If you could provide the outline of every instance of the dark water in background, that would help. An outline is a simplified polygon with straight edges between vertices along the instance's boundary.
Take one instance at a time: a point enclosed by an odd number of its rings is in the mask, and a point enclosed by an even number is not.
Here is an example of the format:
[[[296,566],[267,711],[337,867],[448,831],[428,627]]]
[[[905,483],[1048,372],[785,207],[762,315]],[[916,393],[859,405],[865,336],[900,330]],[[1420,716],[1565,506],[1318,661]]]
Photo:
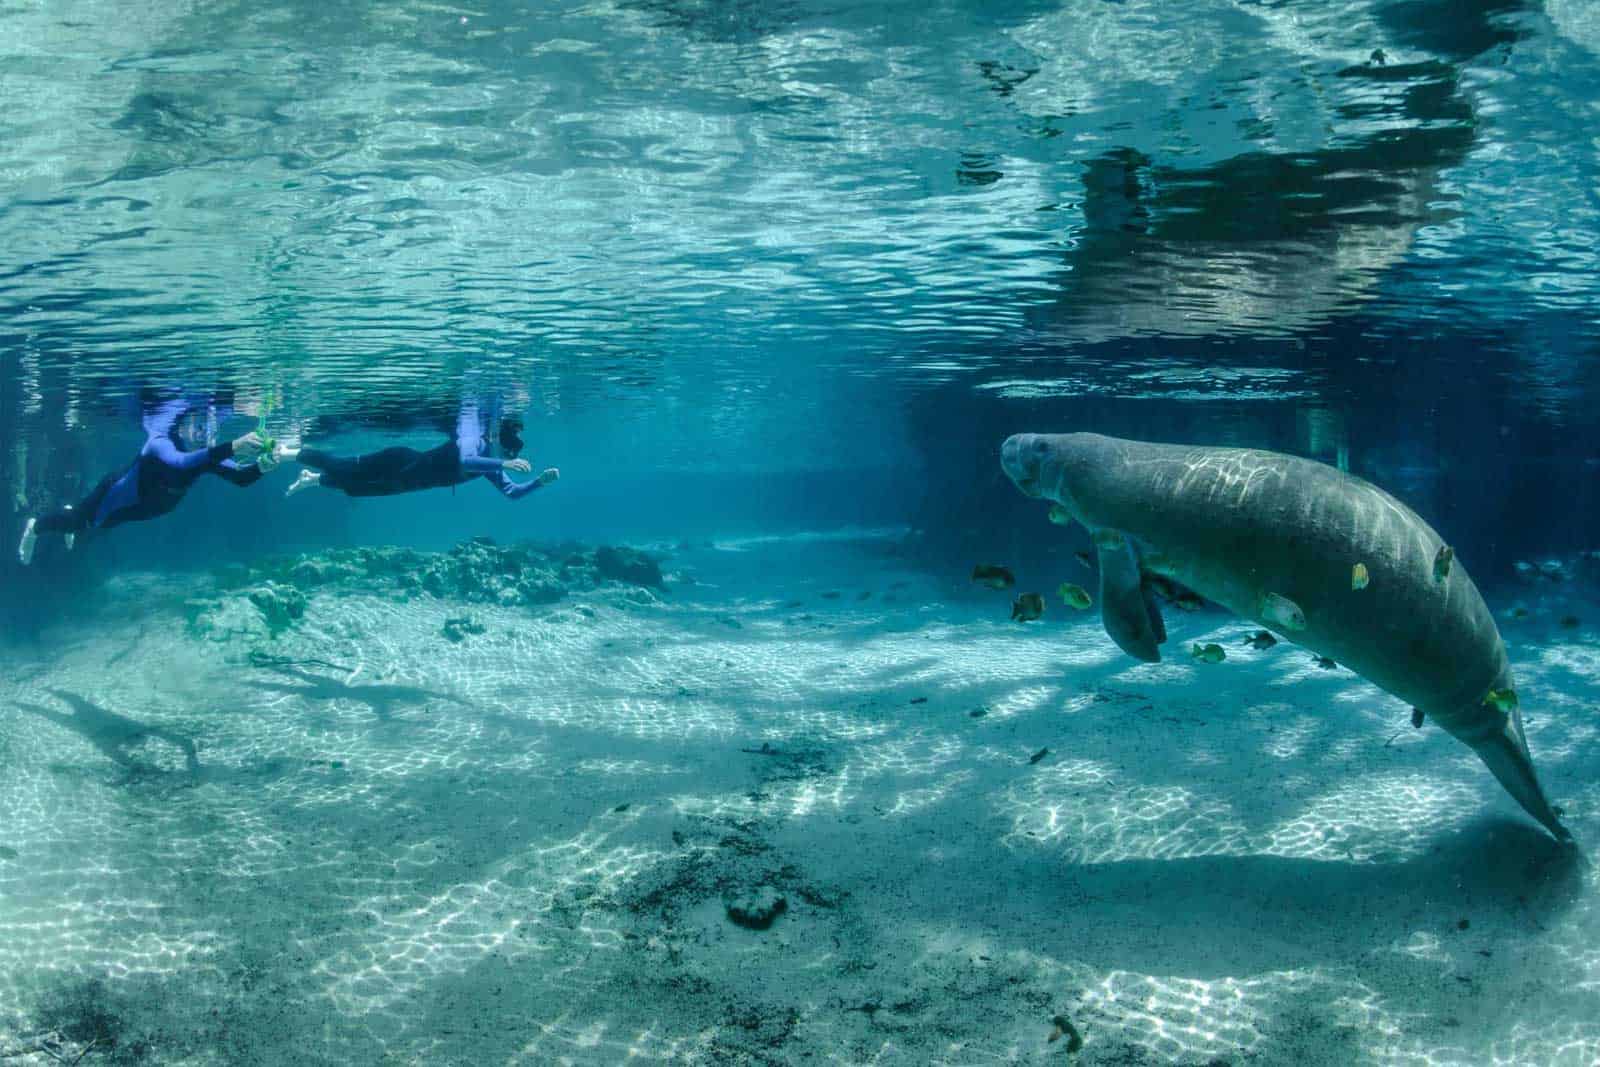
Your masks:
[[[998,476],[997,443],[1014,429],[1088,429],[1154,439],[1252,444],[1347,461],[1436,521],[1489,585],[1518,558],[1592,547],[1600,453],[1597,411],[1600,15],[1590,3],[763,3],[642,1],[588,4],[7,4],[0,19],[0,467],[9,547],[26,512],[76,497],[139,447],[136,397],[152,389],[231,393],[245,412],[275,392],[274,431],[352,447],[435,442],[462,395],[493,395],[527,416],[530,453],[565,474],[551,493],[511,506],[482,486],[385,502],[280,500],[285,473],[250,494],[204,484],[164,523],[120,529],[93,548],[24,574],[3,554],[10,628],[87,589],[109,567],[198,564],[329,541],[406,540],[434,546],[468,535],[682,539],[747,528],[903,524],[926,531],[917,550],[940,568],[1003,550],[1019,559],[1042,549],[1038,512]]]

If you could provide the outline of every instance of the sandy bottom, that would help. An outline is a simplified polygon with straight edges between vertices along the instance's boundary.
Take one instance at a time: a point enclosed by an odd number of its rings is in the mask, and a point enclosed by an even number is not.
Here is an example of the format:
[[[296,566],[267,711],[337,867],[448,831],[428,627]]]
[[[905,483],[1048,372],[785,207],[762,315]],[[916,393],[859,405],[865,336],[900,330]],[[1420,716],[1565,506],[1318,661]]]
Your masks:
[[[666,568],[683,577],[659,603],[610,587],[540,609],[473,608],[487,632],[453,644],[439,635],[461,604],[316,592],[304,622],[266,648],[272,655],[359,667],[352,680],[321,666],[251,666],[246,645],[194,639],[148,576],[117,581],[94,627],[63,630],[0,676],[0,1056],[26,1063],[279,1064],[723,1063],[1452,1064],[1600,1063],[1600,934],[1595,876],[1561,857],[1466,749],[1345,670],[1322,670],[1303,649],[1247,647],[1247,625],[1215,613],[1170,613],[1169,663],[1139,666],[1112,647],[1094,617],[1053,605],[1041,623],[1009,623],[1009,597],[903,569],[874,543],[789,538],[683,551]],[[1537,602],[1529,619],[1506,626],[1537,765],[1580,841],[1600,843],[1600,639],[1554,620],[1584,604]],[[729,904],[759,911],[781,898],[784,908],[764,931],[734,924]],[[1183,652],[1196,639],[1225,645],[1226,663],[1197,663]],[[1059,1015],[1081,1033],[1081,1051],[1051,1035]]]

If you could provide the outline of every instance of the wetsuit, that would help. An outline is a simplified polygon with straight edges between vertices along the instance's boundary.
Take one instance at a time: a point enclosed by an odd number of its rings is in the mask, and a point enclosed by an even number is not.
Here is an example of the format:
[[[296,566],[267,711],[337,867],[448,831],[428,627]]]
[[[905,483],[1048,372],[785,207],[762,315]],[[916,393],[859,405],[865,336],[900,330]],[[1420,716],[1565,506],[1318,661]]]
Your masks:
[[[158,517],[173,510],[196,480],[208,472],[241,486],[250,485],[263,475],[257,465],[242,466],[232,459],[233,445],[229,442],[185,452],[173,436],[173,427],[189,406],[186,402],[168,402],[144,421],[149,436],[138,457],[127,467],[104,477],[76,508],[69,508],[37,518],[35,529],[41,533],[75,534]]]
[[[322,487],[339,490],[352,497],[383,496],[460,485],[482,476],[509,498],[518,499],[542,485],[538,479],[518,483],[506,475],[500,460],[481,454],[485,446],[483,424],[475,404],[464,404],[457,425],[457,437],[425,452],[398,446],[350,457],[338,456],[320,449],[304,447],[298,452],[298,463],[320,471]]]

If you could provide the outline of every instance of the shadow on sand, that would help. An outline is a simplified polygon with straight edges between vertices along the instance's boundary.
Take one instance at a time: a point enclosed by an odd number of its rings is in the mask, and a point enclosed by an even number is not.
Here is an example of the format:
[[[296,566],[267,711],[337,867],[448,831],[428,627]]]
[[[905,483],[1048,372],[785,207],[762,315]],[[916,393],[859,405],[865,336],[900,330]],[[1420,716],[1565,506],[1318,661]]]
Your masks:
[[[472,707],[471,702],[457,696],[416,686],[389,684],[349,684],[290,665],[264,665],[258,669],[269,670],[302,683],[295,685],[273,682],[255,682],[254,687],[260,690],[294,696],[309,700],[352,700],[367,704],[380,721],[390,722],[394,707],[425,704],[434,701],[446,701],[461,707]]]
[[[1438,839],[1424,855],[1386,864],[1262,855],[1226,855],[1141,859],[1073,865],[1034,864],[991,873],[994,882],[1028,894],[1055,919],[1039,927],[1040,949],[1114,969],[1206,979],[1304,967],[1326,962],[1331,931],[1340,943],[1378,947],[1403,943],[1419,931],[1436,933],[1441,951],[1462,965],[1486,960],[1483,931],[1512,926],[1537,934],[1555,923],[1580,898],[1589,862],[1577,851],[1560,845],[1535,825],[1489,817]]]
[[[166,727],[147,725],[129,717],[105,709],[74,693],[52,688],[46,691],[72,707],[72,715],[31,703],[14,702],[17,708],[78,733],[109,759],[130,771],[148,773],[160,770],[134,758],[130,750],[150,739],[160,739],[183,751],[188,772],[196,775],[200,769],[196,747],[192,739]]]

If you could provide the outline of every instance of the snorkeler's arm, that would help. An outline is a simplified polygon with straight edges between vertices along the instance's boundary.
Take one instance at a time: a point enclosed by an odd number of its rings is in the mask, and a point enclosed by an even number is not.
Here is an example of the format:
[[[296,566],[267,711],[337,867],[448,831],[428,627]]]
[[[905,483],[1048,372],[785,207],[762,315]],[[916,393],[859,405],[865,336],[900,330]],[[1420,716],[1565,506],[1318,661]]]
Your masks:
[[[234,446],[233,442],[224,442],[211,447],[187,452],[179,451],[170,438],[165,435],[151,439],[147,447],[147,452],[165,465],[174,469],[187,471],[218,465],[232,458]]]
[[[251,485],[262,477],[264,472],[260,466],[253,464],[247,466],[239,464],[236,460],[230,458],[222,461],[213,468],[213,472],[236,486],[242,487]]]
[[[541,487],[545,483],[542,479],[537,478],[524,482],[518,482],[511,479],[502,471],[496,471],[483,476],[497,487],[501,493],[509,499],[516,500]]]
[[[463,470],[473,474],[488,474],[500,472],[504,466],[503,461],[490,457],[474,455],[462,455],[460,462]]]

